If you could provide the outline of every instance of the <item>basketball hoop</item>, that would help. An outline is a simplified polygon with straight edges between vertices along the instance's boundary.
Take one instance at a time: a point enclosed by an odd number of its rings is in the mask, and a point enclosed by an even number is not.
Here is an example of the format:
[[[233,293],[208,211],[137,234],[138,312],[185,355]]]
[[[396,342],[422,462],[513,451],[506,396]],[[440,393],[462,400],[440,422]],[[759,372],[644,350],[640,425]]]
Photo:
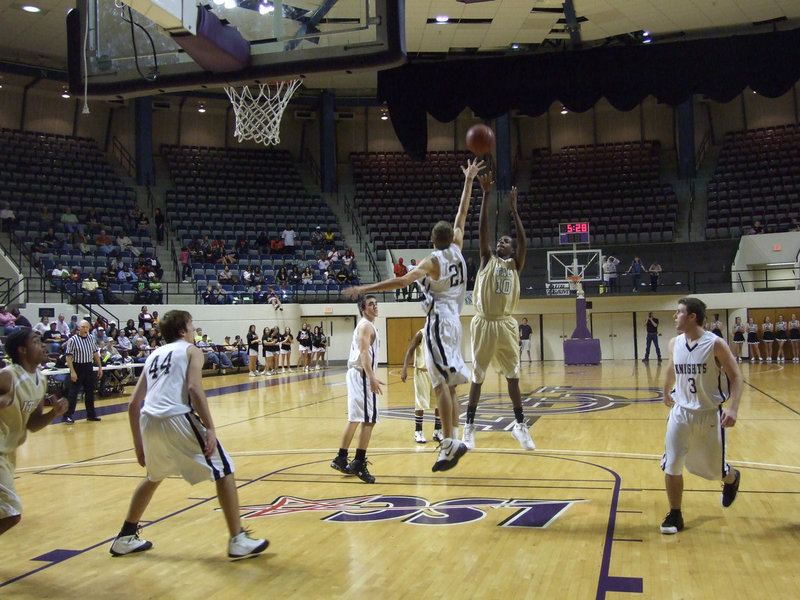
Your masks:
[[[247,85],[242,86],[241,92],[229,85],[224,88],[232,104],[235,116],[235,126],[234,135],[239,141],[250,140],[267,145],[276,145],[280,143],[279,131],[282,115],[292,96],[303,80],[297,79],[273,83],[259,84],[258,94],[254,97]]]
[[[576,292],[579,298],[584,296],[583,291],[581,284],[582,276],[578,275],[576,276],[572,275],[566,277],[569,282],[570,290]]]

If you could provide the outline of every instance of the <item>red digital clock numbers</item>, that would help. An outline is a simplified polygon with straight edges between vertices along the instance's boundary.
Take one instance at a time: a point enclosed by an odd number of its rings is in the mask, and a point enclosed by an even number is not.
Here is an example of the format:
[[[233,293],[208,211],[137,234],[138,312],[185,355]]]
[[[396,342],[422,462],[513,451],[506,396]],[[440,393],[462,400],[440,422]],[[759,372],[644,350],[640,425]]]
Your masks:
[[[589,231],[589,227],[588,223],[566,223],[566,233],[585,233]]]

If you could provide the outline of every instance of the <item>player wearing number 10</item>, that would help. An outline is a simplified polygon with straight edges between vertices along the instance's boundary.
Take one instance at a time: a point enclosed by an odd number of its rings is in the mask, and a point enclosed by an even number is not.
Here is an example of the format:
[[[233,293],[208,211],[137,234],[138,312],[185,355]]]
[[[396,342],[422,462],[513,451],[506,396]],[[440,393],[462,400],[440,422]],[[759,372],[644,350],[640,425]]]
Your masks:
[[[147,359],[142,376],[135,387],[128,410],[137,459],[140,465],[147,468],[147,477],[135,489],[123,527],[110,548],[111,555],[117,556],[149,550],[153,544],[138,537],[138,523],[159,485],[167,476],[180,475],[192,485],[211,478],[215,481],[218,499],[229,531],[228,556],[235,560],[260,553],[268,546],[268,540],[250,538],[240,525],[239,504],[232,460],[218,441],[202,383],[203,352],[194,345],[195,328],[189,312],[174,310],[168,312],[159,324],[167,344],[158,348]]]
[[[343,291],[343,295],[354,298],[362,294],[399,289],[418,281],[425,297],[423,303],[427,316],[425,330],[425,354],[428,371],[440,411],[444,438],[441,443],[438,459],[433,466],[432,471],[444,471],[454,467],[468,448],[458,438],[458,405],[454,387],[469,380],[469,370],[464,362],[460,348],[462,333],[460,318],[466,292],[466,264],[461,252],[473,181],[484,164],[475,159],[462,168],[465,180],[457,214],[453,224],[440,220],[434,227],[431,235],[434,251],[415,268],[402,277],[395,277],[373,284],[352,287]]]
[[[489,367],[493,364],[505,376],[516,419],[512,433],[524,450],[534,450],[535,446],[524,420],[519,383],[520,358],[519,353],[519,334],[517,322],[513,316],[520,294],[519,272],[524,268],[527,245],[525,231],[517,210],[517,188],[512,186],[510,200],[510,211],[513,217],[517,238],[516,249],[513,240],[509,235],[502,235],[497,242],[495,254],[490,250],[488,197],[492,186],[491,175],[484,175],[479,178],[483,193],[479,224],[479,239],[481,263],[477,274],[474,290],[476,313],[470,324],[473,356],[473,369],[467,416],[462,440],[470,450],[475,448],[475,429],[474,420],[483,382]]]

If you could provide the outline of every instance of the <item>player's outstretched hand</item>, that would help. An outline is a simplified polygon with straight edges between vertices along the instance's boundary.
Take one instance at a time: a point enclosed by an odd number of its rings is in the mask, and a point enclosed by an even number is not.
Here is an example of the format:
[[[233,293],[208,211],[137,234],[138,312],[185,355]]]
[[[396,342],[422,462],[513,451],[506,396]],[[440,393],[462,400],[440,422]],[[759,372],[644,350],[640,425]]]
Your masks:
[[[518,195],[516,186],[512,186],[510,193],[510,212],[513,214],[517,213],[517,203]]]
[[[374,376],[370,378],[370,386],[371,392],[378,394],[382,394],[382,390],[381,386],[386,385]]]
[[[488,172],[478,176],[479,181],[484,195],[487,195],[491,192],[494,182],[492,170]]]
[[[52,407],[52,412],[57,416],[62,415],[67,412],[68,405],[68,401],[66,397],[61,397],[56,400],[53,400]]]
[[[722,427],[731,427],[735,426],[737,419],[737,412],[727,408],[723,409],[721,417],[721,423]]]
[[[485,165],[484,161],[475,158],[474,160],[467,159],[467,167],[461,167],[462,171],[467,179],[473,179]]]
[[[356,299],[363,294],[363,286],[353,286],[343,289],[341,292],[342,296],[351,299]]]

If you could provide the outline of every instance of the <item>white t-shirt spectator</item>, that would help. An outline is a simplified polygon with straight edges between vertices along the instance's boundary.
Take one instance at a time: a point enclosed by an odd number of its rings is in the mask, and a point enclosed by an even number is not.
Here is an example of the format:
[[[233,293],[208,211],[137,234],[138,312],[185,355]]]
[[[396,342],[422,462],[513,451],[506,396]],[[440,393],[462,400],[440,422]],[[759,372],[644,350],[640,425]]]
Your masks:
[[[286,229],[281,232],[280,236],[283,241],[285,247],[294,247],[296,234],[293,229]]]

